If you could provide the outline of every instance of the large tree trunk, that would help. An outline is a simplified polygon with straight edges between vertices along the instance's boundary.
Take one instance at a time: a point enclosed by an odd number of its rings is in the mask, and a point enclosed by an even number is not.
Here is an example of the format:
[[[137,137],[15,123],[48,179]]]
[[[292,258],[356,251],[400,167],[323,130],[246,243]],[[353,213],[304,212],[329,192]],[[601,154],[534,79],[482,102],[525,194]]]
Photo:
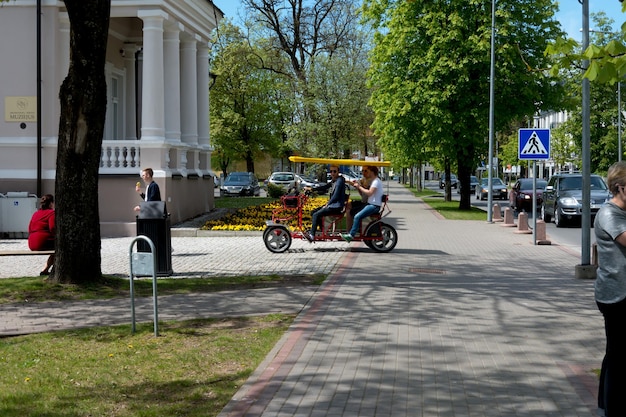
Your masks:
[[[104,71],[110,12],[110,0],[64,0],[70,20],[70,61],[69,72],[60,89],[61,110],[56,171],[56,217],[57,225],[55,271],[52,279],[56,282],[77,284],[98,281],[101,277],[101,245],[98,202],[98,175],[106,111],[106,83]]]

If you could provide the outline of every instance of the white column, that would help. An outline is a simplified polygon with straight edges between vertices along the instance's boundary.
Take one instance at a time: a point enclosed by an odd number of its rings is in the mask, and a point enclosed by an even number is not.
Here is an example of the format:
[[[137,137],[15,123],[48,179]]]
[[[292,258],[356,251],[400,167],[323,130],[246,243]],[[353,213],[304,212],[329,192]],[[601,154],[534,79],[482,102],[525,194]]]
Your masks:
[[[198,120],[197,89],[197,70],[196,61],[197,41],[195,38],[191,40],[186,40],[182,42],[181,55],[181,130],[182,134],[181,137],[183,142],[194,145],[198,144]]]
[[[210,142],[209,141],[209,50],[208,43],[203,41],[198,44],[197,59],[197,78],[198,82],[197,91],[197,102],[198,107],[197,111],[198,117],[198,144],[208,146]]]
[[[171,142],[180,142],[181,138],[181,120],[180,97],[181,88],[180,79],[180,33],[183,28],[181,24],[177,24],[170,28],[166,28],[164,36],[164,68],[165,102],[165,139]]]
[[[125,44],[123,49],[126,78],[125,99],[125,136],[126,140],[137,140],[137,117],[136,94],[136,72],[135,68],[137,47],[135,44]]]
[[[157,11],[140,11],[137,16],[143,20],[143,59],[142,88],[142,111],[141,140],[159,140],[164,141],[165,131],[164,91],[163,26],[166,15]]]

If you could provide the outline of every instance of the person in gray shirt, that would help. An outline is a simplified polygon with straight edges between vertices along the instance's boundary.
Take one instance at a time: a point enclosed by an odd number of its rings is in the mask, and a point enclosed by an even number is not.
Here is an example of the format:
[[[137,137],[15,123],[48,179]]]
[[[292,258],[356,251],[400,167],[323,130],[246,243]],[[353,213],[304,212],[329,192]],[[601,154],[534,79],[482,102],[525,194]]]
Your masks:
[[[598,255],[598,267],[595,285],[595,300],[604,318],[606,339],[606,352],[602,364],[598,400],[598,405],[606,417],[621,417],[626,416],[626,359],[626,280],[626,162],[619,161],[609,168],[607,180],[609,188],[613,195],[612,199],[600,208],[595,218],[594,226]]]

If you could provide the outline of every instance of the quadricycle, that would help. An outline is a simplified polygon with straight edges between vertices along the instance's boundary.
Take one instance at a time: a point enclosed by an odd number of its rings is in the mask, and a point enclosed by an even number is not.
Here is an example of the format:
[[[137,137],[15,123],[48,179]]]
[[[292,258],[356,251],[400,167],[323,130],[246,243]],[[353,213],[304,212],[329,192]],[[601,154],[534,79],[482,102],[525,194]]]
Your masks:
[[[263,239],[267,249],[275,253],[283,253],[289,249],[294,239],[305,239],[304,233],[308,230],[303,223],[303,213],[307,202],[311,196],[311,190],[304,191],[281,197],[281,206],[273,210],[272,219],[266,222],[266,227],[263,233]],[[388,194],[384,194],[380,211],[362,220],[360,230],[353,241],[362,241],[368,247],[377,252],[388,252],[394,249],[397,243],[398,236],[394,227],[382,220],[391,213],[388,203]],[[314,236],[314,242],[342,241],[341,234],[348,231],[345,210],[344,212],[324,216],[321,222],[321,231]],[[288,158],[293,162],[302,162],[322,164],[349,165],[366,165],[389,166],[390,162],[376,161],[365,161],[338,159],[293,157]]]

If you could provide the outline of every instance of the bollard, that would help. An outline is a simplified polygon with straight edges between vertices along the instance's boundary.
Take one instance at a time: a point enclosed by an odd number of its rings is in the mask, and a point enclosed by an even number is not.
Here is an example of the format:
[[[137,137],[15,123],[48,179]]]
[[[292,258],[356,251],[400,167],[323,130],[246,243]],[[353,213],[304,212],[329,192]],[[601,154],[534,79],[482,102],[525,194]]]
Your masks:
[[[551,245],[551,241],[547,240],[546,233],[546,223],[542,220],[537,220],[536,225],[536,244],[539,245]]]
[[[514,227],[515,225],[514,220],[514,216],[513,211],[509,208],[508,207],[504,209],[504,221],[502,225],[501,223],[501,226],[506,227]]]
[[[499,222],[503,221],[501,213],[501,209],[499,205],[497,203],[493,205],[493,210],[492,215],[493,213],[492,220],[495,222]]]
[[[518,216],[518,230],[514,232],[516,233],[523,234],[528,234],[532,233],[528,226],[528,214],[525,212],[521,212]]]

